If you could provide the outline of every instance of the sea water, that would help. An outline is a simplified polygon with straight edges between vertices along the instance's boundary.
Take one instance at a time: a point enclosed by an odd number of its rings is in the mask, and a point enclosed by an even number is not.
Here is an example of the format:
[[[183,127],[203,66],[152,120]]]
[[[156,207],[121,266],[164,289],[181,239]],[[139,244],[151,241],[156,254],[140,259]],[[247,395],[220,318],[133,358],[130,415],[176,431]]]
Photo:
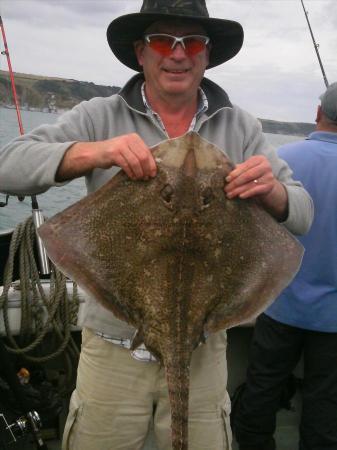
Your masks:
[[[72,181],[64,186],[52,188],[37,197],[39,206],[42,210],[45,217],[50,217],[74,203],[87,194],[86,191],[84,179],[80,178]],[[11,229],[31,215],[31,201],[30,197],[25,197],[23,201],[19,201],[16,197],[10,197],[7,206],[0,208],[0,231]],[[15,109],[0,108],[0,147],[19,135],[18,121]],[[23,126],[25,133],[44,123],[55,123],[59,115],[55,113],[48,113],[28,111],[21,111]],[[294,136],[275,134],[266,134],[268,141],[276,147],[289,142],[302,139],[300,136]],[[0,202],[5,202],[5,195],[0,193]]]

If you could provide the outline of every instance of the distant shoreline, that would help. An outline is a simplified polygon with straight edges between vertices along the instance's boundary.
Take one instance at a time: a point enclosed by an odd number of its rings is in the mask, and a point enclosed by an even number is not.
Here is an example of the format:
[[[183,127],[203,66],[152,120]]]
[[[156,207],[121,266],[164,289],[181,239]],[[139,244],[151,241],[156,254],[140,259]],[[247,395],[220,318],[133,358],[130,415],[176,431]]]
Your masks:
[[[91,82],[87,82],[70,79],[65,79],[54,77],[48,77],[19,73],[15,73],[15,84],[22,110],[60,114],[70,109],[74,106],[82,101],[95,97],[107,97],[120,91],[120,87],[114,86],[107,86],[97,85]],[[279,121],[275,120],[259,118],[264,132],[274,134],[283,134],[303,137],[311,133],[315,128],[315,124],[309,123]],[[11,109],[15,107],[13,103],[8,72],[0,69],[0,106]]]
[[[278,121],[267,119],[259,119],[262,125],[262,128],[265,133],[275,134],[279,134],[297,136],[301,136],[303,137],[308,135],[315,130],[316,125],[312,123],[292,122],[286,122]]]

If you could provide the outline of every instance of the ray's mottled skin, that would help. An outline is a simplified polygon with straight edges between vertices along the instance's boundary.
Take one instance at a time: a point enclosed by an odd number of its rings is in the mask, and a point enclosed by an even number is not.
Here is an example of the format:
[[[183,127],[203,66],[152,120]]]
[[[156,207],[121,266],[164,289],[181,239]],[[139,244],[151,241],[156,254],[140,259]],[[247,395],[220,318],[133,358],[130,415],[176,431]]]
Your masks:
[[[172,444],[173,450],[188,450],[188,414],[189,368],[192,352],[203,339],[205,332],[211,333],[251,319],[264,309],[292,279],[299,268],[303,251],[301,246],[286,230],[252,200],[228,200],[224,193],[225,178],[233,166],[220,150],[193,132],[182,137],[166,141],[152,149],[158,165],[158,175],[150,181],[131,181],[121,171],[100,189],[49,220],[38,230],[49,256],[58,267],[118,317],[132,325],[138,330],[133,346],[143,342],[165,367],[171,407]]]

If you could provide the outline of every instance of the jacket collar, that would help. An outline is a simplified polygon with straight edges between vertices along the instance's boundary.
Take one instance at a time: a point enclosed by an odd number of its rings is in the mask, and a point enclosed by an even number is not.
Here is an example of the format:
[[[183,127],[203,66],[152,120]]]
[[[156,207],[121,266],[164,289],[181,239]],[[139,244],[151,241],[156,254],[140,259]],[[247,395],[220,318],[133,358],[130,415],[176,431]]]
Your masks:
[[[207,78],[202,78],[201,87],[205,93],[209,104],[207,111],[204,113],[208,116],[210,116],[220,109],[227,107],[232,108],[232,105],[226,92],[219,86]],[[142,113],[146,114],[146,109],[142,98],[141,87],[144,81],[144,75],[141,73],[132,77],[120,91],[118,95],[122,97],[130,107]]]

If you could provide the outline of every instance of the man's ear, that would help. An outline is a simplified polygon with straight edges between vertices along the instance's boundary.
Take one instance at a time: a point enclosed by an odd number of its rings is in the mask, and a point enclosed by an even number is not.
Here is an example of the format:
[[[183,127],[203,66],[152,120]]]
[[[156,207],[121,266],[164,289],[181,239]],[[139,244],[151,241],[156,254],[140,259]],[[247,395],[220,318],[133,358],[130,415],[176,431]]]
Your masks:
[[[143,54],[145,45],[144,44],[143,40],[138,40],[134,42],[134,48],[138,63],[141,67],[143,64]]]
[[[322,110],[320,104],[317,108],[317,110],[315,122],[318,123],[321,121],[322,117]]]

